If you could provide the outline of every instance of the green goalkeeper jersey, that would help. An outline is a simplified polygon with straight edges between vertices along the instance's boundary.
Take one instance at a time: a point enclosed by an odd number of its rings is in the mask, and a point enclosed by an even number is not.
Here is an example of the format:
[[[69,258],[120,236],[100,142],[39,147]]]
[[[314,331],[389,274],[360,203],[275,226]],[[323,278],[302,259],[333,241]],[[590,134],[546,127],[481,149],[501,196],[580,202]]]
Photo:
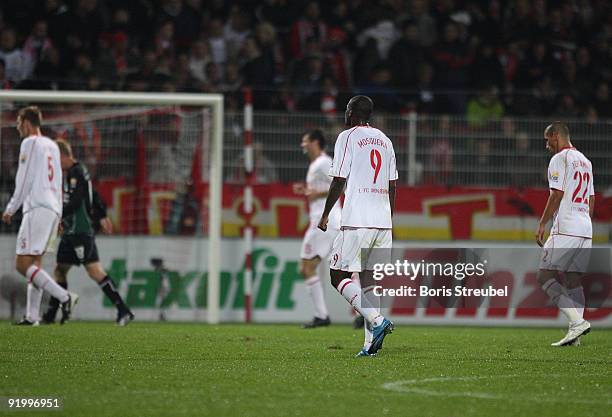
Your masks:
[[[64,199],[62,221],[65,235],[85,235],[94,236],[94,231],[93,222],[91,213],[92,199],[92,186],[90,176],[86,167],[78,162],[74,162],[76,163],[69,169],[64,177],[64,182],[63,186],[64,192]]]

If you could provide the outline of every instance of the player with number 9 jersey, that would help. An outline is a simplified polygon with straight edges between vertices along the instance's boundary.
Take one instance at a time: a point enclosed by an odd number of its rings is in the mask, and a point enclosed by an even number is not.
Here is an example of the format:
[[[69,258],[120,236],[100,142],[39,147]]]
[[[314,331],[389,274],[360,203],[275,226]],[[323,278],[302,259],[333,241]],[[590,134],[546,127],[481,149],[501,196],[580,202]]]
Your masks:
[[[389,181],[393,181],[398,179],[395,154],[392,142],[382,131],[366,124],[355,126],[340,133],[335,145],[334,158],[329,176],[346,178],[345,200],[341,218],[341,226],[345,228],[367,228],[392,229],[391,209],[389,199]]]

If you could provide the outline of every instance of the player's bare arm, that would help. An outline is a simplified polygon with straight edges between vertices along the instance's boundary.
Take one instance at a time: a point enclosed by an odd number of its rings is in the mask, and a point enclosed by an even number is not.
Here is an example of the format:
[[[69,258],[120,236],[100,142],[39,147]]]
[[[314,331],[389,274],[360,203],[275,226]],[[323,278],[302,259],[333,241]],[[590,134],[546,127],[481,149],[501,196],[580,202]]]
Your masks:
[[[2,217],[2,221],[7,224],[11,224],[12,219],[12,215],[8,213],[4,213]]]
[[[589,215],[592,219],[593,218],[595,202],[595,195],[591,195],[589,198]]]
[[[395,208],[396,190],[396,185],[397,181],[395,180],[390,180],[389,183],[389,200],[390,204],[391,214],[393,216]]]
[[[324,231],[328,230],[327,229],[328,217],[332,209],[342,194],[344,190],[346,179],[341,177],[334,177],[330,186],[326,201],[325,207],[321,218],[319,223],[318,228]]]
[[[536,241],[541,248],[544,244],[544,237],[546,225],[552,218],[554,214],[559,208],[564,193],[562,191],[554,189],[550,189],[550,193],[543,213],[539,222],[538,229],[536,233]]]

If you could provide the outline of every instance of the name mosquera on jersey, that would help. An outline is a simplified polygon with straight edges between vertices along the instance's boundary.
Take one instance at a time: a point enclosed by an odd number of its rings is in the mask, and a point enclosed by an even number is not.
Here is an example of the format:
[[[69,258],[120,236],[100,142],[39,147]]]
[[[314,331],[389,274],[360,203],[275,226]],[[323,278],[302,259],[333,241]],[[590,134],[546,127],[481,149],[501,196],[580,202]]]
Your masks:
[[[383,147],[384,149],[388,149],[387,143],[379,138],[362,138],[357,142],[358,146],[362,148],[365,146],[370,145],[374,145]]]

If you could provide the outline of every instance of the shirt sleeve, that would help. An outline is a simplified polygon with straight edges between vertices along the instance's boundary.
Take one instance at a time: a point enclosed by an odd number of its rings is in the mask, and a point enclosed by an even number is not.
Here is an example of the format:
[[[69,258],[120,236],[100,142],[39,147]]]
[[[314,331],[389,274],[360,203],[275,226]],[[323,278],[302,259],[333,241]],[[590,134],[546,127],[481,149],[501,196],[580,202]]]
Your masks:
[[[27,195],[30,193],[34,176],[30,171],[34,169],[32,160],[34,156],[32,151],[34,142],[30,140],[24,141],[21,143],[18,168],[15,180],[15,190],[6,208],[5,213],[12,215],[21,207]]]
[[[71,191],[69,194],[69,199],[63,206],[62,217],[66,217],[75,213],[88,196],[89,185],[87,180],[80,169],[72,169],[68,179],[69,184],[68,185]]]
[[[332,158],[324,158],[321,162],[317,168],[317,176],[316,187],[317,191],[327,191],[331,183],[332,179],[329,175],[332,165]]]
[[[558,154],[551,159],[549,165],[548,172],[548,176],[549,188],[564,192],[565,182],[566,169],[565,164],[565,158]]]
[[[395,153],[393,148],[391,148],[391,157],[389,163],[389,179],[390,181],[397,180],[398,178],[398,172],[396,164],[396,158]]]
[[[342,131],[338,137],[335,145],[333,162],[329,171],[329,176],[335,177],[348,178],[351,169],[352,159],[352,150],[350,145],[349,147],[348,138],[351,136]]]
[[[589,196],[593,196],[595,195],[594,186],[594,177],[593,175],[590,179],[589,186]],[[591,172],[592,174],[592,169]]]

